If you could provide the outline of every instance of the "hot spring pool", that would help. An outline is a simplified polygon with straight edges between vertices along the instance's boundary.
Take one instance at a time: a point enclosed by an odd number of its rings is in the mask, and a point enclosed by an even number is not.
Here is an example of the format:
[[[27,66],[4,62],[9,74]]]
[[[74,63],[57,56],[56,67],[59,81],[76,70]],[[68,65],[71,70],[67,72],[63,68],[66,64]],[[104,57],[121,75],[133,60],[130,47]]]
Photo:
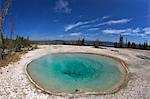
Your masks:
[[[50,54],[42,57],[31,62],[31,63],[27,65],[26,69],[28,76],[33,83],[41,89],[51,93],[73,93],[86,92],[105,93],[112,92],[118,89],[124,82],[126,78],[127,72],[124,66],[118,61],[112,58],[107,57],[93,54],[75,53],[58,53],[56,54]]]

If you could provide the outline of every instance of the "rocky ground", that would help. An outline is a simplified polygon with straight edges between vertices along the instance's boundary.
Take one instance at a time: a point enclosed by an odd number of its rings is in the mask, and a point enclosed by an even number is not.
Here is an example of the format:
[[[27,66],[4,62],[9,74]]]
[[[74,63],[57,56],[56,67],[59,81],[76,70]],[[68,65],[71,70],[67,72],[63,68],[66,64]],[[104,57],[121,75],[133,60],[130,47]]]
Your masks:
[[[30,61],[39,57],[43,55],[45,55],[49,53],[60,52],[82,52],[97,53],[101,54],[108,55],[119,58],[125,61],[129,70],[129,80],[127,84],[120,90],[114,94],[104,95],[95,95],[79,96],[78,99],[150,99],[150,51],[139,50],[129,49],[122,49],[110,48],[98,49],[87,46],[78,46],[58,45],[42,45],[44,46],[39,46],[39,49],[34,50],[27,53],[22,56],[20,61],[16,62],[17,63],[10,64],[6,67],[0,69],[0,99],[66,99],[75,98],[71,96],[64,96],[66,97],[51,95],[46,93],[36,88],[29,80],[25,72],[25,67]]]

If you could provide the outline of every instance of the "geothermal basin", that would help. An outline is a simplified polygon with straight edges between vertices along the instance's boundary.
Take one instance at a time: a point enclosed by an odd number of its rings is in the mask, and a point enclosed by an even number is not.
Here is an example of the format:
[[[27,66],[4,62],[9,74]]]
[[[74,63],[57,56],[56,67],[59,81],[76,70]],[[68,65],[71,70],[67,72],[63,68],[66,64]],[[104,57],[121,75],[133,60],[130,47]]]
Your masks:
[[[29,63],[26,67],[26,71],[29,78],[32,83],[37,87],[46,92],[58,95],[69,94],[76,94],[80,93],[91,94],[102,94],[113,93],[119,90],[125,83],[127,81],[128,71],[126,67],[121,60],[106,56],[94,54],[82,53],[52,53],[54,54],[49,54],[41,57]]]

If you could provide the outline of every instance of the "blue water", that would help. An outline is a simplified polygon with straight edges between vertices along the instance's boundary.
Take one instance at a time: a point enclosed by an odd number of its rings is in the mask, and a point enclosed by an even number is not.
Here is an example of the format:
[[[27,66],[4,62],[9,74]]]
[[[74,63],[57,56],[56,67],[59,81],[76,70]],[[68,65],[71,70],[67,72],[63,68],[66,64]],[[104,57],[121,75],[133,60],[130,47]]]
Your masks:
[[[41,87],[45,89],[50,91],[57,92],[74,93],[82,89],[83,90],[89,90],[105,92],[114,87],[118,82],[122,80],[124,75],[122,73],[118,67],[118,65],[122,65],[120,63],[115,60],[114,59],[103,56],[96,55],[90,54],[67,54],[63,53],[65,54],[53,54],[47,55],[36,60],[30,63],[27,69],[28,72],[32,79]]]

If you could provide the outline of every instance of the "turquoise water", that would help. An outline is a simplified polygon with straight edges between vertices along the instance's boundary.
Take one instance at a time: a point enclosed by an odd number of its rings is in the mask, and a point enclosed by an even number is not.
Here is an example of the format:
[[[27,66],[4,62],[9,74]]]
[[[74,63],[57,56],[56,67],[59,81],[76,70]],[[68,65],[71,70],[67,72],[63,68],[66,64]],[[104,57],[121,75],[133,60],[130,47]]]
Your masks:
[[[80,90],[87,90],[94,91],[107,92],[108,90],[113,88],[118,82],[122,80],[124,76],[120,70],[117,65],[121,65],[120,63],[115,60],[114,59],[103,56],[90,54],[68,54],[62,53],[64,54],[52,54],[44,56],[32,62],[28,65],[27,70],[31,78],[41,87],[49,91],[57,92],[74,93],[79,91]]]

